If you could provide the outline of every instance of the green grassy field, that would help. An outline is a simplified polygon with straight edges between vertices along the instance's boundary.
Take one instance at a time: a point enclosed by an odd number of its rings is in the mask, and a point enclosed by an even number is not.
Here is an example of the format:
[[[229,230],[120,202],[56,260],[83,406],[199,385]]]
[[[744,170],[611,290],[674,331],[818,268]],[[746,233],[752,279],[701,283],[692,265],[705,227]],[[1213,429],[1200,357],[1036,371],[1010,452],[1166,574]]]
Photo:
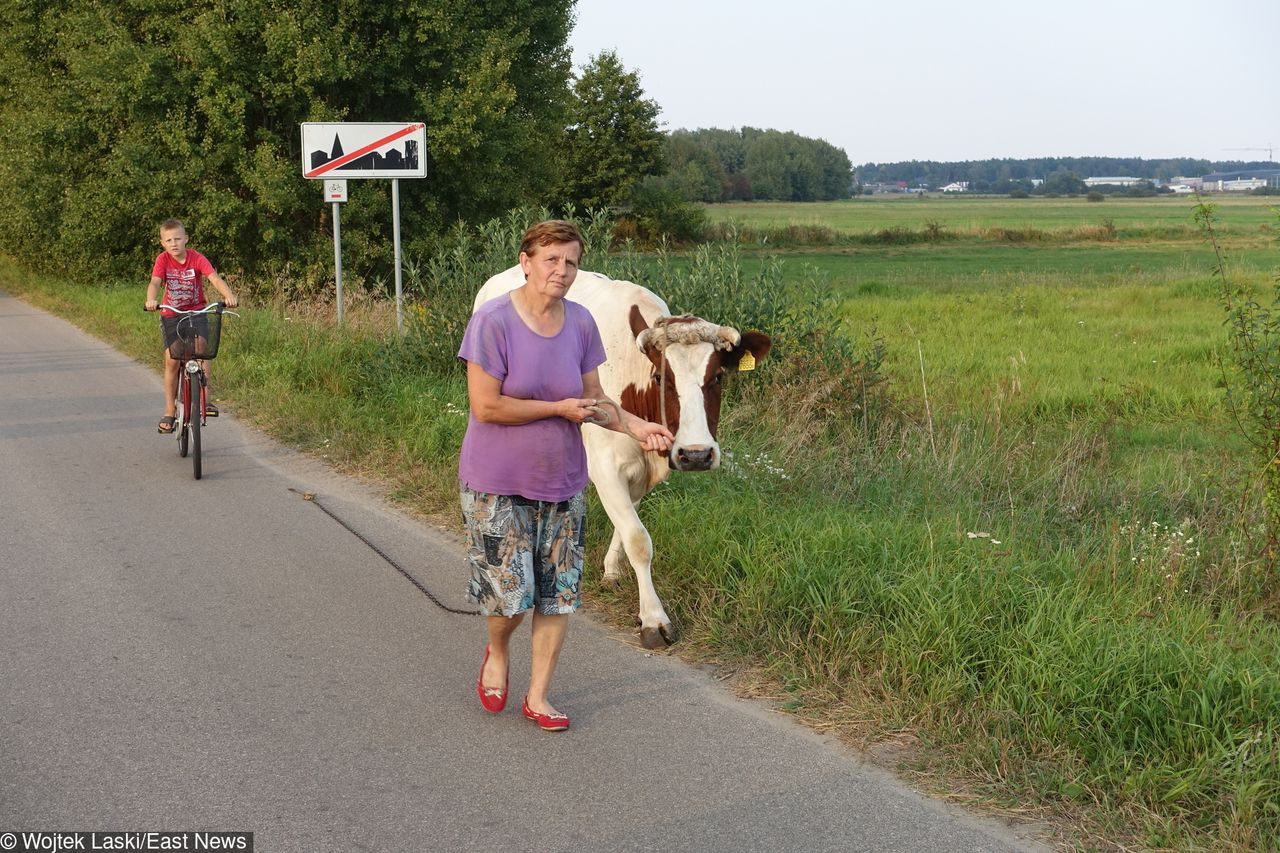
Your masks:
[[[1099,225],[1110,219],[1120,232],[1161,230],[1195,232],[1191,216],[1197,201],[1187,197],[1161,197],[1142,199],[1111,197],[1102,202],[1090,202],[1083,197],[1013,199],[956,195],[948,197],[928,196],[873,196],[840,201],[798,204],[763,202],[710,205],[706,207],[712,223],[738,222],[751,227],[822,226],[844,234],[869,232],[896,226],[917,229],[935,221],[951,232],[968,233],[993,228],[1034,228],[1051,232]],[[1280,200],[1274,198],[1214,196],[1211,200],[1219,206],[1224,232],[1244,236],[1270,232],[1278,226],[1272,210]]]
[[[1044,818],[1062,827],[1064,844],[1082,849],[1266,850],[1280,838],[1280,595],[1274,568],[1257,557],[1256,462],[1223,404],[1218,357],[1227,345],[1210,251],[1192,230],[1142,239],[1163,216],[1190,216],[1158,198],[1136,202],[1132,230],[1111,240],[1051,240],[1017,244],[981,236],[907,246],[801,247],[784,254],[784,276],[797,284],[815,269],[853,336],[883,342],[882,392],[857,406],[845,365],[796,358],[732,379],[720,436],[730,458],[717,474],[675,476],[641,504],[656,547],[655,584],[683,633],[682,652],[738,670],[746,684],[808,722],[860,742],[905,743],[903,765],[922,785],[985,807]],[[413,510],[452,518],[455,453],[465,422],[461,377],[430,374],[410,349],[387,342],[385,315],[335,331],[324,311],[273,303],[248,311],[219,357],[219,391],[236,413],[353,473],[374,477]],[[98,329],[117,329],[121,346],[151,360],[155,323],[137,311],[140,287],[89,287],[34,278],[0,266],[0,284]],[[1243,223],[1229,233],[1235,279],[1267,298],[1280,262],[1261,199],[1223,207]],[[969,220],[1050,231],[1080,227],[1059,210],[1119,209],[1078,200],[964,200]],[[856,209],[858,221],[821,220],[826,227],[875,229],[900,210],[943,209],[962,200],[910,200],[776,208],[778,220]],[[636,609],[633,587],[592,589],[589,598],[625,625]],[[743,288],[767,268],[760,249],[746,249]],[[599,566],[608,527],[596,523],[590,533],[591,563]],[[720,216],[768,206],[736,205],[712,211]],[[695,262],[677,257],[671,275]]]

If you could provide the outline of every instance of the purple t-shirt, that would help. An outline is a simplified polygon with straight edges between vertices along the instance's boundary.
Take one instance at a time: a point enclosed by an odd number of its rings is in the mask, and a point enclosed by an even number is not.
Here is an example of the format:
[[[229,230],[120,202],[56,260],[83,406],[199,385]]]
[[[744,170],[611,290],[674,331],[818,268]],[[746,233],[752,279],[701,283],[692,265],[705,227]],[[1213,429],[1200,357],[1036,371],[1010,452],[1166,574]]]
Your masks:
[[[514,308],[508,293],[481,306],[470,319],[457,357],[476,364],[488,374],[502,381],[501,391],[504,396],[553,402],[583,395],[582,376],[600,366],[606,359],[598,327],[585,307],[565,300],[565,322],[559,334],[545,338],[527,327]],[[564,501],[583,490],[588,482],[587,462],[579,425],[557,416],[517,425],[482,423],[471,413],[460,453],[459,476],[462,482],[475,491],[549,501]]]

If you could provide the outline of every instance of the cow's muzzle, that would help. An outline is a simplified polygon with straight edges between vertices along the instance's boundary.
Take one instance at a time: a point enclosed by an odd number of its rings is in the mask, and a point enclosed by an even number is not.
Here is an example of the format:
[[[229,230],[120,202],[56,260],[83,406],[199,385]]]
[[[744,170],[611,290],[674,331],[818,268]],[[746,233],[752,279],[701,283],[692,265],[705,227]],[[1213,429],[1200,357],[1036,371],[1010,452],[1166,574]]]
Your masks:
[[[716,467],[717,459],[716,448],[711,446],[691,445],[689,446],[678,446],[673,449],[669,460],[673,468],[682,471],[705,471]]]

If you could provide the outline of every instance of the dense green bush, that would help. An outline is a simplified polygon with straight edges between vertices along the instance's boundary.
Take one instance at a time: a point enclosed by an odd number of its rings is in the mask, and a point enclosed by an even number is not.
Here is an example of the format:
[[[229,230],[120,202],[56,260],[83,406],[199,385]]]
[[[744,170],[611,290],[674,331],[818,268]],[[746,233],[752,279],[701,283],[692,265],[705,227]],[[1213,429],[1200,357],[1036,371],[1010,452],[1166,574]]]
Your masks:
[[[648,179],[636,187],[631,193],[631,209],[628,217],[636,223],[636,236],[647,242],[657,242],[664,238],[680,243],[696,242],[704,237],[708,223],[705,210],[696,203],[685,200],[678,191],[664,186],[658,181]]]
[[[224,269],[254,271],[289,263],[302,272],[327,255],[329,222],[318,184],[301,178],[299,123],[306,121],[426,121],[429,178],[402,182],[402,231],[421,240],[455,218],[479,219],[535,199],[554,183],[561,163],[552,153],[563,135],[570,65],[566,42],[572,19],[572,0],[462,4],[438,0],[407,0],[393,5],[285,0],[217,0],[194,6],[168,0],[146,3],[71,0],[60,4],[9,2],[0,16],[0,90],[0,250],[31,266],[141,276],[157,251],[157,222],[172,215],[186,220],[194,243]],[[360,181],[343,211],[346,261],[353,275],[389,266],[390,190],[387,181]]]

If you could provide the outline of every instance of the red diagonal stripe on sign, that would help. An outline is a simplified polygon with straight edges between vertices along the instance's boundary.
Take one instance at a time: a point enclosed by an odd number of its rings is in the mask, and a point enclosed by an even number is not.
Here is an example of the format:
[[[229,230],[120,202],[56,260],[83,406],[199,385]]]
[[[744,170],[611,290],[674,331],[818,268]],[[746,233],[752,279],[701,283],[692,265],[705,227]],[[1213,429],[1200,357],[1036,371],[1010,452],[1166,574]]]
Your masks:
[[[315,177],[337,168],[361,157],[368,153],[417,131],[422,128],[423,124],[419,123],[408,126],[363,147],[355,151],[342,156],[306,173],[304,177],[309,178]]]

